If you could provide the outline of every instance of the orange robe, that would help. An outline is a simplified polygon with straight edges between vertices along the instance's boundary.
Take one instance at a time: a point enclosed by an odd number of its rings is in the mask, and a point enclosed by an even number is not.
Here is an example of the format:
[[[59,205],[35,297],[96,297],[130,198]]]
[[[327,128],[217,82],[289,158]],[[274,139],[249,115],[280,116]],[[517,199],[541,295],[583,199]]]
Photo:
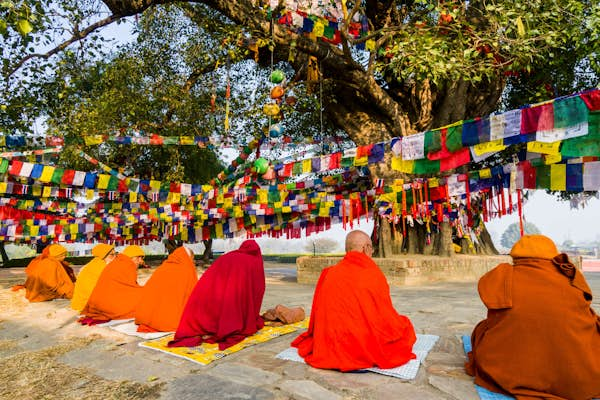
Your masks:
[[[386,278],[372,259],[360,252],[351,251],[347,253],[341,262],[336,265],[323,270],[315,290],[308,332],[300,335],[292,344],[307,363],[314,367],[347,371],[373,367],[388,369],[402,365],[417,357],[412,352],[412,347],[416,340],[416,335],[411,321],[405,316],[399,315],[393,307]]]
[[[152,332],[157,331],[168,332],[176,330],[184,308],[190,295],[198,280],[195,266],[184,247],[179,247],[157,268],[142,289],[141,300],[135,312],[135,323],[139,325],[138,332]]]
[[[560,254],[552,259],[524,258],[515,259],[513,264],[500,264],[481,278],[478,285],[480,297],[488,309],[488,317],[477,325],[472,334],[472,347],[466,367],[467,373],[475,376],[475,383],[489,390],[514,396],[518,399],[553,399],[586,400],[596,397],[600,398],[600,320],[591,307],[592,293],[583,275],[568,260],[566,255]]]
[[[84,308],[92,292],[95,287],[100,276],[106,266],[106,262],[102,259],[98,257],[94,257],[91,261],[82,268],[78,275],[75,285],[73,295],[71,302],[71,308],[75,310],[80,311]]]
[[[73,296],[74,283],[75,279],[72,269],[66,265],[52,257],[46,251],[31,261],[25,270],[27,277],[24,286],[26,290],[26,298],[31,302],[41,302],[61,298],[69,299]]]
[[[133,261],[127,256],[120,254],[106,266],[88,300],[87,304],[80,313],[87,317],[97,320],[127,319],[135,317],[135,310],[141,298],[142,292],[142,286],[138,285],[137,280],[137,267]]]

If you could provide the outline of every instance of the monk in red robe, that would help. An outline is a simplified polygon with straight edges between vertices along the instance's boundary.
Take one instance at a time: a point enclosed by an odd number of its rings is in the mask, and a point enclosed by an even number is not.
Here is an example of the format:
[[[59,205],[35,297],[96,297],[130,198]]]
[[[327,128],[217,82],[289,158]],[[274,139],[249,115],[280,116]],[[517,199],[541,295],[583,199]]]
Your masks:
[[[184,247],[177,247],[169,256],[153,273],[142,289],[141,300],[135,311],[135,322],[138,326],[138,332],[168,332],[176,330],[187,301],[198,280],[192,250]]]
[[[346,254],[339,264],[324,269],[316,286],[308,331],[302,334],[292,342],[292,346],[298,348],[298,352],[310,366],[320,368],[347,371],[375,367],[387,369],[402,365],[417,357],[411,352],[416,339],[416,334],[409,318],[398,314],[392,305],[389,286],[385,277],[371,257],[373,250],[370,238],[366,233],[357,230],[349,233],[346,238]]]
[[[135,245],[130,245],[122,253],[117,255],[103,270],[90,296],[86,305],[80,313],[86,317],[79,320],[84,324],[93,324],[110,320],[134,318],[136,309],[140,301],[143,287],[137,284],[137,272],[138,266],[143,265],[145,255],[143,249]]]
[[[61,245],[57,244],[52,244],[44,249],[41,255],[32,260],[25,270],[27,278],[24,286],[26,290],[26,298],[31,302],[38,302],[47,301],[60,298],[71,299],[73,294],[75,276],[72,268],[69,267],[64,260],[67,254],[67,249]]]
[[[175,334],[174,340],[169,343],[169,347],[197,346],[204,342],[219,344],[219,349],[223,350],[236,344],[248,336],[252,335],[264,326],[264,322],[260,315],[260,311],[265,289],[264,267],[260,248],[254,240],[245,240],[239,249],[223,255],[216,260],[200,278],[187,303]]]
[[[500,264],[481,278],[478,285],[479,294],[488,311],[487,318],[477,325],[472,334],[472,347],[466,367],[466,372],[475,377],[475,383],[489,390],[514,396],[519,399],[587,400],[600,397],[600,319],[591,307],[592,293],[583,275],[569,260],[566,254],[559,254],[555,244],[547,237],[540,235],[525,235],[512,247],[511,254],[514,264]]]

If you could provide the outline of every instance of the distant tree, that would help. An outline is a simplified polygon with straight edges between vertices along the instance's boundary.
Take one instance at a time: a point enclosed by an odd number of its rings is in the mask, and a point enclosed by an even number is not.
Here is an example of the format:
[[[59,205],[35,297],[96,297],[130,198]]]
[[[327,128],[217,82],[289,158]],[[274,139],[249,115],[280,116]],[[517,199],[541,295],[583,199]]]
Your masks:
[[[314,254],[330,253],[334,251],[338,248],[339,243],[335,239],[321,238],[317,238],[309,240],[305,245],[304,249]]]
[[[501,240],[501,245],[506,248],[511,248],[521,237],[518,223],[514,223],[509,225],[502,235]],[[524,222],[524,234],[540,234],[541,232],[537,226],[529,222]]]

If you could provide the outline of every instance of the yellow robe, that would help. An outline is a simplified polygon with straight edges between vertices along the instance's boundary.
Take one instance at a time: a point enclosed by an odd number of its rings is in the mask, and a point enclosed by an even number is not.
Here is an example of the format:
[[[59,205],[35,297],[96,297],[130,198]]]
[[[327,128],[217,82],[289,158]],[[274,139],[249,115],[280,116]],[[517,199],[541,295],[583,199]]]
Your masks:
[[[85,307],[92,292],[95,287],[100,276],[106,266],[106,262],[102,259],[98,257],[95,257],[87,264],[80,271],[75,284],[73,296],[71,303],[71,308],[80,312]]]

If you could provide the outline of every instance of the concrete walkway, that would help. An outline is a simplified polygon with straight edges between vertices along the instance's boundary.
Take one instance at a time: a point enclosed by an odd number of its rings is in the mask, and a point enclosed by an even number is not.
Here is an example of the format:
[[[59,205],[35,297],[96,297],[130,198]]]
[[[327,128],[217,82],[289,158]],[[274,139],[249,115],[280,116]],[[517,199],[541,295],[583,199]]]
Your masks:
[[[41,399],[108,399],[108,392],[97,391],[99,387],[109,388],[127,384],[124,390],[111,398],[125,399],[152,398],[185,400],[190,399],[397,399],[458,399],[463,400],[478,399],[471,378],[463,372],[464,355],[459,337],[463,334],[469,334],[476,323],[484,317],[485,310],[478,297],[475,283],[447,283],[414,287],[392,287],[391,292],[394,305],[399,312],[410,317],[418,333],[439,335],[440,339],[429,354],[414,380],[406,381],[372,373],[345,373],[315,369],[300,363],[276,359],[275,355],[287,348],[298,333],[286,335],[265,343],[249,347],[206,366],[138,347],[139,339],[105,328],[79,326],[76,313],[68,308],[70,302],[63,300],[30,304],[23,298],[23,292],[11,292],[10,285],[23,281],[23,269],[0,270],[0,399],[36,398]],[[315,285],[296,284],[294,265],[266,263],[267,287],[262,309],[270,308],[280,303],[289,306],[303,306],[309,313]],[[594,308],[600,312],[600,273],[590,272],[585,275],[595,295]],[[140,269],[140,284],[147,279],[151,271]],[[27,360],[34,360],[27,370],[20,364]],[[70,378],[58,381],[61,372]],[[49,378],[38,378],[43,372]],[[39,366],[34,363],[40,357]]]

